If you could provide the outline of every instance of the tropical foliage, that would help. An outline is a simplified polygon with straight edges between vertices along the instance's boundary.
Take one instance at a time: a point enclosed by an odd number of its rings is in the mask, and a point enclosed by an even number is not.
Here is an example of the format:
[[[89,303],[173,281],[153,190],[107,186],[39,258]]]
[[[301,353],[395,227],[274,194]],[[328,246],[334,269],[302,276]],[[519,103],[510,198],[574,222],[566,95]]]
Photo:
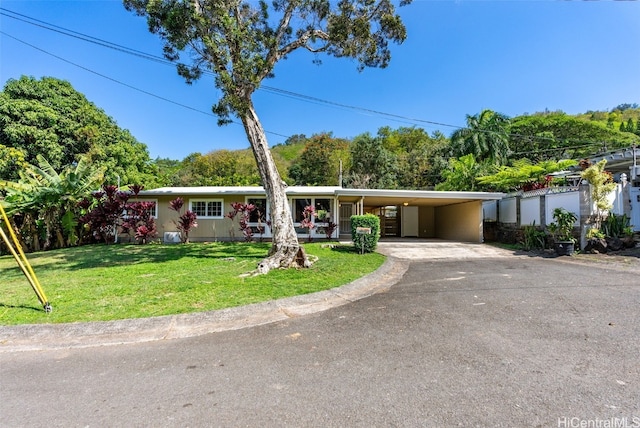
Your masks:
[[[436,185],[436,190],[449,191],[476,191],[480,190],[477,179],[486,173],[489,166],[485,164],[478,163],[473,154],[469,154],[456,159],[450,159],[449,164],[449,168],[443,172],[444,181]]]
[[[612,175],[605,170],[605,168],[607,161],[603,159],[603,160],[586,168],[581,174],[582,177],[589,182],[591,189],[591,198],[596,207],[596,228],[600,228],[603,218],[611,208],[611,204],[608,199],[608,195],[616,188],[616,184],[613,180]]]
[[[28,249],[38,250],[63,247],[76,244],[83,234],[82,228],[78,228],[78,220],[82,213],[78,203],[93,189],[99,186],[103,179],[103,169],[94,167],[82,157],[74,167],[68,166],[58,173],[42,155],[37,155],[38,166],[27,164],[23,170],[19,172],[20,179],[16,181],[0,181],[0,190],[6,193],[5,202],[7,212],[13,217],[16,227],[22,231]]]
[[[146,146],[135,139],[129,132],[118,127],[114,120],[86,99],[84,95],[76,91],[69,82],[49,77],[38,79],[24,76],[19,79],[8,79],[0,96],[0,153],[9,155],[0,162],[0,180],[18,180],[18,169],[26,163],[37,165],[39,155],[45,157],[52,168],[59,171],[78,162],[81,157],[98,167],[103,167],[107,181],[116,182],[119,176],[123,184],[140,183],[150,186],[156,186],[155,169],[150,160]]]
[[[494,112],[490,110],[483,110],[480,114],[471,116],[467,115],[466,121],[467,127],[454,131],[451,137],[451,155],[456,158],[472,154],[477,162],[488,162],[492,164],[501,165],[506,163],[510,153],[509,142],[509,118],[499,113]]]
[[[532,165],[530,160],[524,158],[519,160],[514,161],[512,166],[502,166],[497,173],[478,177],[477,182],[494,191],[508,192],[516,190],[532,190],[538,188],[548,187],[552,181],[552,173],[560,171],[564,171],[578,163],[573,160],[549,161],[542,161]]]
[[[183,210],[184,205],[184,201],[180,196],[169,202],[169,208],[179,214],[178,218],[173,220],[174,223],[180,234],[181,243],[189,243],[189,235],[192,229],[197,227],[197,215],[191,210]]]
[[[108,244],[118,241],[122,235],[129,235],[129,241],[135,241],[143,244],[148,242],[157,236],[155,221],[151,213],[155,206],[154,202],[131,200],[130,199],[137,196],[144,186],[133,185],[129,191],[120,191],[116,185],[103,185],[101,190],[92,192],[90,197],[85,198],[77,204],[85,210],[85,214],[80,218],[80,222],[88,232],[93,241],[88,240],[85,242],[102,242]]]

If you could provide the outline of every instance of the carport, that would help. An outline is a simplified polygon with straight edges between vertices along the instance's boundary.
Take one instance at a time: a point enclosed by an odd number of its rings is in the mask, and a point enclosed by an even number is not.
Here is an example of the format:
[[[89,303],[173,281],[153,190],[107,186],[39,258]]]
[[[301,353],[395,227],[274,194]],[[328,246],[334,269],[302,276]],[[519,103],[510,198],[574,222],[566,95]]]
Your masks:
[[[340,232],[343,237],[351,234],[350,215],[375,214],[381,219],[381,237],[396,237],[435,238],[468,242],[483,242],[483,219],[482,202],[502,199],[504,193],[427,191],[371,189],[351,189],[341,188],[335,191],[339,205]]]

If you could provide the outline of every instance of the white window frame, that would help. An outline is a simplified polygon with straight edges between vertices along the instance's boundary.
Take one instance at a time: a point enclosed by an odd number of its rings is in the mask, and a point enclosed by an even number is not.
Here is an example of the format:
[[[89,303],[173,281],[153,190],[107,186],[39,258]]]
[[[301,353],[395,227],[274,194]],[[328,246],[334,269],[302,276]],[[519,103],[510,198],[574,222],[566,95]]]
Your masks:
[[[196,213],[198,219],[222,219],[225,217],[224,210],[224,200],[219,198],[205,198],[201,199],[200,198],[196,199],[189,199],[189,210],[195,213],[193,208],[193,204],[199,202],[204,202],[207,207],[207,215],[203,216]],[[220,204],[220,215],[209,215],[208,208],[208,204],[212,202],[216,202]]]
[[[300,222],[295,219],[295,200],[302,199],[306,199],[311,201],[311,205],[315,207],[317,199],[324,199],[329,200],[330,206],[333,210],[330,210],[330,217],[334,223],[338,224],[335,212],[335,208],[337,205],[335,196],[297,196],[289,198],[289,202],[291,211],[298,238],[308,237],[308,232],[301,232],[298,230],[300,227]],[[314,216],[311,221],[315,226],[311,232],[311,238],[321,238],[326,237],[324,231],[319,233],[318,229],[327,225],[327,223],[319,220]],[[332,236],[339,237],[339,228],[337,227]]]

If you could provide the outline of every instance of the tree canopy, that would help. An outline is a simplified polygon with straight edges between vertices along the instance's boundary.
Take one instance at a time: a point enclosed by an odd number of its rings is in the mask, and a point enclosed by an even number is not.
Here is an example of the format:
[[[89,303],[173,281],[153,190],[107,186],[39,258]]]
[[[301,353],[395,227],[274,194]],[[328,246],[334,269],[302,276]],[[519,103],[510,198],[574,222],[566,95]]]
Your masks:
[[[334,186],[339,184],[341,160],[343,169],[348,169],[350,156],[349,149],[349,140],[334,138],[329,134],[325,133],[315,135],[308,139],[303,150],[298,158],[289,168],[289,176],[294,183],[298,185],[329,185]]]
[[[525,157],[535,161],[566,159],[580,159],[600,152],[629,146],[640,141],[636,135],[627,132],[623,132],[607,127],[603,122],[584,120],[578,117],[561,113],[540,114],[517,117],[511,120],[510,135],[510,145],[514,148],[513,159]]]
[[[67,166],[76,164],[83,156],[89,162],[106,169],[106,179],[115,182],[118,175],[123,184],[136,183],[150,186],[155,184],[154,172],[146,146],[135,139],[129,132],[118,127],[114,120],[103,111],[87,100],[85,96],[74,89],[69,82],[51,77],[39,78],[23,76],[19,79],[8,79],[0,96],[0,152],[6,152],[11,158],[0,161],[0,179],[13,180],[18,178],[16,165],[26,163],[36,165],[38,156],[43,156],[54,170],[61,170]]]
[[[186,50],[191,59],[190,64],[178,63],[177,70],[189,83],[201,77],[205,71],[213,73],[215,85],[222,95],[213,108],[221,124],[229,122],[233,115],[241,120],[250,143],[269,202],[273,234],[270,254],[257,268],[263,274],[274,268],[309,263],[298,241],[285,191],[285,185],[270,151],[265,133],[251,98],[264,79],[273,77],[275,65],[294,51],[302,49],[315,53],[324,53],[336,57],[355,58],[360,69],[367,67],[386,67],[390,60],[389,42],[403,42],[407,31],[390,0],[344,1],[332,3],[328,0],[277,0],[270,4],[265,1],[254,2],[239,0],[123,0],[127,9],[147,18],[149,29],[164,41],[164,54],[168,59],[177,61]]]

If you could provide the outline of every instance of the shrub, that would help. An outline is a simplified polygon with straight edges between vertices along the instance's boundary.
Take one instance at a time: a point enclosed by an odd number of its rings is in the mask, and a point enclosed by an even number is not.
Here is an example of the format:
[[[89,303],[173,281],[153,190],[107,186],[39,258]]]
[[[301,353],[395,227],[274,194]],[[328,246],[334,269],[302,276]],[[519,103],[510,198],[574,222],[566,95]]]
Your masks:
[[[606,237],[616,238],[620,238],[634,234],[630,224],[630,219],[625,214],[621,215],[616,215],[612,213],[602,222],[601,230]]]
[[[521,244],[524,250],[529,251],[536,249],[545,249],[546,235],[544,231],[535,226],[535,221],[533,224],[524,226],[523,235],[523,240]]]
[[[553,237],[555,242],[566,242],[570,241],[575,242],[573,235],[574,225],[577,220],[577,215],[572,212],[570,212],[563,208],[554,208],[553,214],[554,222],[548,225],[548,228]]]
[[[351,216],[352,240],[357,251],[373,252],[377,246],[377,243],[380,236],[380,219],[376,216],[372,214],[368,214],[364,215]],[[357,234],[358,228],[371,228],[371,234]]]
[[[300,222],[300,227],[308,230],[308,242],[312,242],[312,234],[311,236],[312,230],[316,227],[312,220],[316,216],[315,207],[311,205],[306,205],[303,211],[303,218]]]

